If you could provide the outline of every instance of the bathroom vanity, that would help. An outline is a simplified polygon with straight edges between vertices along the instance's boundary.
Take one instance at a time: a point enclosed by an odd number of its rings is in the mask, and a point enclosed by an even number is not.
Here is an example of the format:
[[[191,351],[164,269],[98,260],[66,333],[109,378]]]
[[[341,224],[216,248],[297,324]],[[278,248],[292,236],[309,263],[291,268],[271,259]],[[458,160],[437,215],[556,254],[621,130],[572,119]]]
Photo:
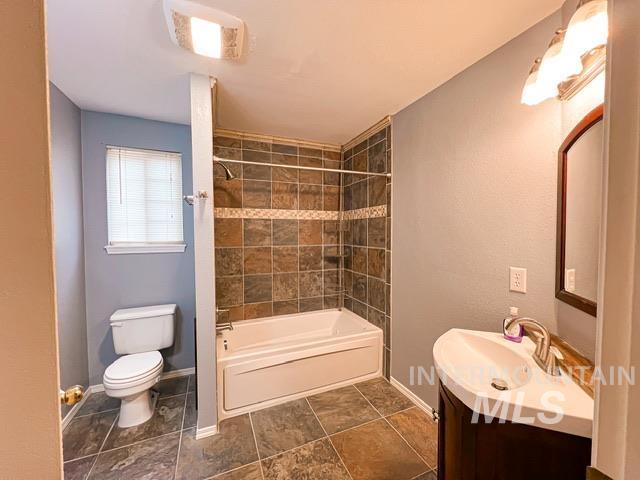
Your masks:
[[[440,337],[434,346],[434,358],[440,380],[439,393],[439,420],[438,479],[443,480],[583,480],[590,461],[593,399],[564,372],[557,376],[548,375],[531,359],[536,347],[527,336],[519,343],[507,341],[499,333],[452,329]]]

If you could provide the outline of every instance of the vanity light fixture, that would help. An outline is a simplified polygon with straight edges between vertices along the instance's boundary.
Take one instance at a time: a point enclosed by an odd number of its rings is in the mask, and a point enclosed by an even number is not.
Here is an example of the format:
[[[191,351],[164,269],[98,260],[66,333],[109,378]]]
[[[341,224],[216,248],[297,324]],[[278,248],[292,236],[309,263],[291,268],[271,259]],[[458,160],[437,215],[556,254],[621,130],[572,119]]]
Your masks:
[[[539,73],[541,58],[537,58],[531,68],[522,93],[521,103],[531,106],[535,105],[549,98],[557,97],[558,93],[558,89],[556,85],[548,84],[544,84],[539,81]]]
[[[608,25],[607,0],[581,0],[577,9],[570,21],[568,26],[563,45],[563,54],[579,58],[597,48],[606,45],[608,37]]]
[[[529,74],[522,93],[522,104],[535,105],[549,98],[556,97],[563,101],[569,99],[604,70],[608,33],[607,0],[580,0],[578,7],[571,19],[567,30],[557,30],[537,69],[535,64]]]
[[[217,59],[235,59],[241,56],[244,33],[244,24],[240,19],[221,11],[190,0],[164,0],[163,4],[165,17],[170,36],[175,44],[196,54]]]

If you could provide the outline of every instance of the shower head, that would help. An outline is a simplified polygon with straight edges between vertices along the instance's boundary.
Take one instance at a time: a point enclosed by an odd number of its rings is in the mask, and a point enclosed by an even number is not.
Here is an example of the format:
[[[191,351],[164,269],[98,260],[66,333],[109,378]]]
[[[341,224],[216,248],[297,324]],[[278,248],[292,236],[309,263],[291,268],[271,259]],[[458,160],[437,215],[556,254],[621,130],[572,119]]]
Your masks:
[[[235,176],[231,171],[225,164],[220,162],[220,161],[215,162],[218,164],[225,170],[226,180],[232,180],[236,178],[236,174]]]

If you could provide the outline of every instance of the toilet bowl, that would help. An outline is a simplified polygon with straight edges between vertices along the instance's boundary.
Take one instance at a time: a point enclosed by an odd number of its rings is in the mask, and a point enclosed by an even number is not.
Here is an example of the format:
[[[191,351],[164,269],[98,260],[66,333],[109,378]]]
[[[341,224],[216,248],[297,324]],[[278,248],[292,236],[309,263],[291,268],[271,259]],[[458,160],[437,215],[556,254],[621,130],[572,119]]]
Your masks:
[[[116,353],[122,355],[105,370],[103,377],[104,390],[107,396],[121,399],[118,427],[131,427],[143,423],[152,417],[157,397],[150,389],[158,382],[162,373],[164,362],[159,350],[173,345],[176,304],[117,310],[111,317],[110,321]]]
[[[155,405],[155,396],[151,395],[150,389],[159,381],[163,368],[163,358],[158,351],[126,355],[119,358],[106,369],[103,378],[103,384],[107,396],[121,399],[120,415],[118,421],[118,426],[123,428],[137,425],[145,422],[152,416]]]

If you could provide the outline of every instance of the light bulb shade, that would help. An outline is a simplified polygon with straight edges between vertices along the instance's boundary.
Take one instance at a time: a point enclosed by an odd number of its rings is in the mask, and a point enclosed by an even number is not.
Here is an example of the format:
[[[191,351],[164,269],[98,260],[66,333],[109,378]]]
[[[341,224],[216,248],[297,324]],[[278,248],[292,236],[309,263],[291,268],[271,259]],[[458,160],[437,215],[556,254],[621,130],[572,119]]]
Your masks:
[[[530,106],[536,105],[550,98],[556,97],[558,94],[558,87],[550,84],[544,84],[539,81],[539,70],[536,69],[530,73],[526,81],[522,92],[521,103]]]
[[[538,82],[545,84],[551,85],[555,87],[569,78],[580,74],[583,68],[581,60],[579,56],[565,54],[563,50],[563,41],[561,40],[552,44],[544,55],[541,62],[538,74]]]
[[[568,26],[563,45],[563,54],[568,56],[579,57],[589,52],[595,48],[606,45],[608,37],[608,25],[607,0],[592,0],[581,5],[571,18]]]

